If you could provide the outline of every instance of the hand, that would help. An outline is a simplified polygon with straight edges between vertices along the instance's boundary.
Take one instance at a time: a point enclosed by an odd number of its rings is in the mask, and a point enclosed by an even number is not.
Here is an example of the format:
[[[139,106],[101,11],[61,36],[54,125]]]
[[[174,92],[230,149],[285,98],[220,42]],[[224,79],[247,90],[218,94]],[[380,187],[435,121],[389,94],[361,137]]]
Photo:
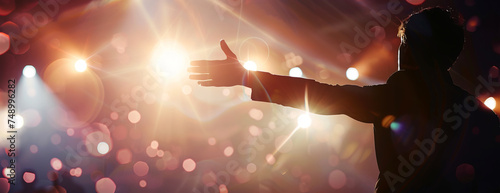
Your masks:
[[[228,86],[243,85],[243,79],[246,75],[247,71],[239,62],[236,56],[229,48],[225,41],[221,39],[220,44],[222,50],[225,54],[227,58],[224,60],[203,60],[193,61],[189,64],[192,66],[188,68],[188,72],[192,74],[188,77],[193,80],[198,80],[198,83],[203,86],[214,86],[223,87]]]

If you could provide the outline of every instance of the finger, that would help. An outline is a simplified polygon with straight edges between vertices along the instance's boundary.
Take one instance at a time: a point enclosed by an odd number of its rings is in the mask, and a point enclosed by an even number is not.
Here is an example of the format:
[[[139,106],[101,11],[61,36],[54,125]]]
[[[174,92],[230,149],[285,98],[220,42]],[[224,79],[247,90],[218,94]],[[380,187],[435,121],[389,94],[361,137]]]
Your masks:
[[[192,66],[201,66],[199,67],[208,66],[213,66],[226,65],[231,63],[231,61],[223,60],[198,60],[194,61],[191,61],[190,64]]]
[[[209,74],[193,74],[189,76],[189,79],[194,80],[209,80],[211,78]]]
[[[230,49],[225,41],[226,40],[221,40],[220,43],[221,48],[227,57],[228,58],[234,59],[238,58],[236,56]]]
[[[187,71],[190,73],[209,73],[210,71],[209,66],[199,67],[201,66],[196,66],[194,67],[188,67]]]
[[[204,81],[198,81],[198,84],[202,86],[208,86],[225,87],[229,87],[234,85],[230,85],[223,81],[211,80],[206,80]]]

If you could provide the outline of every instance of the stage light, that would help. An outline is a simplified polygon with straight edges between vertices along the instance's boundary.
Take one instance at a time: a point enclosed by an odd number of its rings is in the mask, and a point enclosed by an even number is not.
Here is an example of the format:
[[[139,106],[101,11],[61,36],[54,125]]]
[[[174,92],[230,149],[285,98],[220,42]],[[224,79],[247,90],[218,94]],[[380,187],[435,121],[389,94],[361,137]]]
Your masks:
[[[484,104],[489,108],[493,110],[493,108],[494,110],[496,106],[496,102],[495,98],[491,97],[487,98],[484,102]]]
[[[346,77],[350,80],[357,80],[359,76],[359,73],[357,69],[353,67],[351,67],[347,69],[346,73]]]
[[[257,64],[255,62],[251,61],[248,61],[244,63],[244,68],[251,71],[257,71]]]
[[[80,59],[76,61],[74,66],[76,71],[78,72],[82,72],[86,70],[87,66],[87,64],[85,60],[81,59]]]
[[[302,70],[298,67],[293,67],[295,68],[291,68],[289,72],[289,76],[296,77],[302,77],[303,75],[303,74]]]
[[[298,126],[301,128],[307,128],[311,126],[312,121],[308,113],[307,113],[300,115],[298,118]]]
[[[31,78],[35,76],[36,74],[36,70],[34,66],[30,65],[26,65],[23,70],[23,75],[28,78]]]
[[[184,50],[181,46],[173,43],[163,43],[158,44],[155,48],[152,55],[151,60],[152,65],[156,70],[158,74],[165,78],[174,78],[183,77],[179,75],[184,72],[188,65],[189,61],[188,56]]]

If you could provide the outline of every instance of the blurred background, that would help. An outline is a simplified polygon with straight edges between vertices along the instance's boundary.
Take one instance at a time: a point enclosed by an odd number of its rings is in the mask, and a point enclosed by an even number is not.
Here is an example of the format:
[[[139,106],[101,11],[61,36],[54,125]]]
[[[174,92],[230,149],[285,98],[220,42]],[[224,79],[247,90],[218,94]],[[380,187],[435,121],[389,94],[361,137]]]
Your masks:
[[[384,83],[397,69],[397,56],[400,40],[397,36],[399,22],[412,13],[428,6],[449,7],[456,11],[464,23],[466,38],[464,50],[450,72],[455,83],[471,93],[480,85],[487,89],[477,97],[497,113],[496,100],[499,96],[498,71],[500,51],[500,2],[493,0],[356,0],[351,1],[309,0],[11,0],[0,0],[0,129],[0,146],[6,151],[0,155],[0,192],[192,192],[196,193],[233,192],[373,192],[378,173],[374,151],[372,125],[357,122],[344,115],[321,116],[282,106],[250,101],[251,91],[243,87],[205,88],[188,79],[186,70],[190,60],[225,58],[218,41],[224,38],[246,68],[284,75],[308,78],[331,84],[371,85]],[[15,117],[8,117],[8,80],[15,80]],[[7,139],[13,130],[17,131],[15,145],[15,168],[10,168],[8,153],[12,146]],[[10,170],[15,169],[15,186],[8,183]],[[9,128],[8,119],[16,121],[14,129]],[[487,85],[481,79],[492,82]]]

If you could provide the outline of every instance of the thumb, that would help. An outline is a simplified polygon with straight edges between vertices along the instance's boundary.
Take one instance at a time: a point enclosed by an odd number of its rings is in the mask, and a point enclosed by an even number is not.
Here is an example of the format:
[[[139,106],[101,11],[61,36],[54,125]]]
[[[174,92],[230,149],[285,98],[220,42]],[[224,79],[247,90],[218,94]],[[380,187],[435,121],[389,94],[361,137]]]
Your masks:
[[[225,54],[227,58],[235,59],[237,58],[236,56],[230,49],[225,41],[226,40],[222,40],[221,39],[220,44],[222,50]]]

